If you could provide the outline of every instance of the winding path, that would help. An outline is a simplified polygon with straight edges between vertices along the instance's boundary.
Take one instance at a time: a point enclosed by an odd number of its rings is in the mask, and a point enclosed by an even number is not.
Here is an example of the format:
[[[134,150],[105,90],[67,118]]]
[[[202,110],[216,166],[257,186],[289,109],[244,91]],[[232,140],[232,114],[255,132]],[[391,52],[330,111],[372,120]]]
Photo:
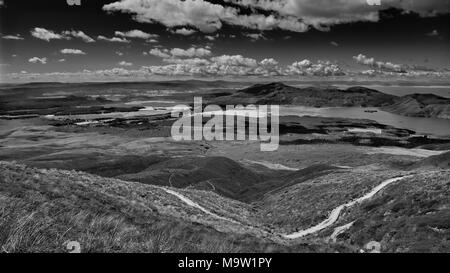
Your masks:
[[[393,183],[406,178],[411,177],[411,175],[406,176],[398,177],[386,180],[374,188],[369,192],[363,196],[347,203],[339,206],[332,210],[330,214],[327,219],[318,224],[307,229],[303,230],[290,234],[285,234],[280,236],[286,239],[296,239],[312,234],[316,233],[335,224],[339,218],[343,210],[351,207],[362,202],[371,198],[376,194],[389,185]],[[197,203],[177,192],[163,187],[157,187],[159,188],[167,193],[172,195],[176,197],[189,206],[196,208],[209,215],[215,218],[237,224],[242,224],[234,220],[216,214],[206,209]]]
[[[226,221],[231,222],[236,224],[240,224],[240,223],[232,219],[220,216],[204,208],[195,202],[179,193],[175,191],[165,188],[161,187],[157,187],[159,188],[167,193],[172,195],[176,197],[186,204],[192,207],[196,208],[209,215],[215,218]]]
[[[339,206],[332,210],[332,211],[326,220],[314,226],[307,229],[296,232],[291,234],[284,235],[282,236],[288,239],[295,239],[303,237],[320,231],[331,226],[332,225],[337,222],[342,211],[345,209],[353,206],[371,198],[377,193],[387,186],[393,183],[408,177],[410,176],[403,176],[389,179],[383,182],[377,186],[365,195],[357,199],[347,203]]]

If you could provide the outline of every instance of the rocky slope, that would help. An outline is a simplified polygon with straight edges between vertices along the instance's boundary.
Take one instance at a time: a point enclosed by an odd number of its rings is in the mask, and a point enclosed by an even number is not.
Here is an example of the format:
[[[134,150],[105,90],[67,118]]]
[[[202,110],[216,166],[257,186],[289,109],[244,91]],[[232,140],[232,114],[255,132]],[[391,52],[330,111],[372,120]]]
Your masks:
[[[437,118],[450,119],[450,99],[443,98],[432,94],[414,94],[402,97],[396,100],[397,101],[393,104],[385,107],[382,109],[396,114],[407,116],[424,117],[433,117]]]

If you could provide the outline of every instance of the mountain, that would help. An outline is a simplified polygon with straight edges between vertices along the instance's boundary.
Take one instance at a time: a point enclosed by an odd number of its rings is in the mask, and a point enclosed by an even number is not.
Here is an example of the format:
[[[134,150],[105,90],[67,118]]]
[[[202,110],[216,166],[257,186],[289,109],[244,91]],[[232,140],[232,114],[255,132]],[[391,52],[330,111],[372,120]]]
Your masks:
[[[383,111],[384,110],[397,114],[406,116],[423,117],[434,117],[439,118],[450,119],[450,99],[445,98],[431,94],[411,94],[397,99],[395,103],[391,105],[383,107]]]
[[[212,102],[220,105],[231,104],[284,104],[301,105],[317,107],[350,106],[368,106],[377,107],[390,104],[394,101],[395,96],[382,93],[372,89],[361,87],[353,87],[346,90],[341,90],[335,87],[313,87],[299,88],[286,85],[282,83],[271,83],[269,84],[258,84],[242,90],[238,91],[234,94],[217,98]]]
[[[406,116],[446,118],[450,118],[450,99],[445,98],[431,94],[415,94],[399,97],[383,93],[373,89],[357,86],[342,90],[336,87],[323,87],[317,86],[300,88],[289,86],[278,82],[267,84],[257,84],[245,89],[240,90],[232,94],[228,94],[211,99],[210,103],[222,105],[255,104],[266,104],[297,105],[313,107],[350,107],[354,106],[369,107],[379,107],[386,111]]]

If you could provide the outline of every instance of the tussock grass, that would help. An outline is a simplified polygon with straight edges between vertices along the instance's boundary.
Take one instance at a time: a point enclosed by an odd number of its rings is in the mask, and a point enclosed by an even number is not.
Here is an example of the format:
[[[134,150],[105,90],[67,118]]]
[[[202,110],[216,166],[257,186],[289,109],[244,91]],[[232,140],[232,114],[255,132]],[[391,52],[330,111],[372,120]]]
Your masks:
[[[161,253],[174,252],[178,253],[247,252],[271,252],[316,251],[319,247],[326,251],[331,251],[321,246],[301,245],[291,246],[281,245],[267,239],[248,234],[230,232],[219,232],[215,227],[208,224],[202,224],[195,220],[200,214],[169,196],[152,186],[105,178],[80,172],[56,170],[41,170],[12,163],[0,162],[0,251],[5,253],[26,252],[69,252],[66,242],[75,241],[80,243],[82,252],[142,252]],[[181,217],[173,212],[174,207],[182,211]]]

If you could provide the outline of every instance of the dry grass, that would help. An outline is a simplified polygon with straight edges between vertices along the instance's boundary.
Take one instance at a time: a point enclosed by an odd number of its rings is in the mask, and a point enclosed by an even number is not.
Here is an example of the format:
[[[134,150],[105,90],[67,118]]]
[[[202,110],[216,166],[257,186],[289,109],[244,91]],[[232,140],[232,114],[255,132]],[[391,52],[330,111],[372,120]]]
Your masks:
[[[209,217],[200,211],[187,206],[174,197],[153,186],[105,178],[80,172],[56,170],[40,170],[12,163],[0,162],[0,251],[9,253],[20,252],[67,252],[67,242],[76,241],[80,243],[82,252],[180,252],[184,253],[213,252],[299,252],[332,251],[329,246],[305,243],[289,246],[276,243],[267,238],[258,236],[256,232]]]

